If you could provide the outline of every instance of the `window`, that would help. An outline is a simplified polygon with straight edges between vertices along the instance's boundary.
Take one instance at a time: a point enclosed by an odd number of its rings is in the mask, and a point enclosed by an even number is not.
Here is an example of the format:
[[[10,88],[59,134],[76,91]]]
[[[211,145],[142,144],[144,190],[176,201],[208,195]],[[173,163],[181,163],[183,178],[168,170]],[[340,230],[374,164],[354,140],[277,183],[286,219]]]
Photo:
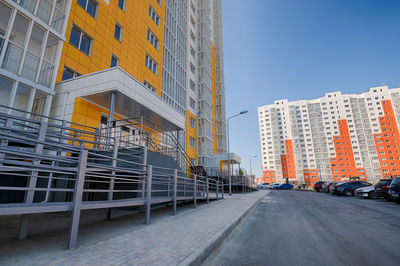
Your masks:
[[[190,147],[195,148],[196,146],[196,141],[193,137],[189,137],[189,143]]]
[[[110,65],[111,69],[113,67],[115,67],[119,65],[119,58],[114,55],[112,55],[111,60],[111,67]]]
[[[195,100],[194,99],[190,97],[189,102],[189,104],[191,108],[195,109]]]
[[[195,82],[194,84],[193,80],[190,79],[190,87],[194,92],[195,88]]]
[[[95,1],[91,0],[77,0],[78,5],[79,5],[85,10],[94,18],[96,18],[97,4]]]
[[[158,39],[150,29],[148,29],[147,34],[147,39],[158,51],[159,45],[159,41]]]
[[[195,70],[195,66],[191,63],[190,64],[190,69],[193,74],[194,74]]]
[[[190,121],[190,126],[193,128],[197,127],[196,126],[196,122],[194,118],[190,117],[189,121],[190,119],[189,123]]]
[[[156,13],[152,7],[151,5],[149,8],[149,15],[154,22],[155,22],[157,26],[160,26],[160,18],[157,13]]]
[[[125,0],[119,0],[118,3],[119,8],[123,11],[125,10]]]
[[[74,78],[78,76],[79,76],[81,75],[77,72],[73,70],[68,67],[65,66],[63,72],[62,79],[63,81],[66,80]]]
[[[115,27],[115,31],[114,36],[117,40],[121,41],[122,39],[122,26],[120,24],[116,23]]]
[[[8,106],[9,102],[9,100],[13,86],[13,81],[6,78],[7,77],[0,76],[0,96],[1,94],[0,100],[0,104],[3,105]],[[0,107],[0,111],[4,111],[2,107]]]
[[[150,83],[145,80],[144,83],[145,86],[149,89],[154,92],[156,92],[156,88],[150,84]]]
[[[145,64],[153,73],[157,74],[157,63],[147,54],[146,53]]]
[[[75,47],[80,50],[87,55],[90,56],[90,54],[92,39],[91,37],[79,29],[75,26],[73,26],[71,30],[70,40],[69,42]]]

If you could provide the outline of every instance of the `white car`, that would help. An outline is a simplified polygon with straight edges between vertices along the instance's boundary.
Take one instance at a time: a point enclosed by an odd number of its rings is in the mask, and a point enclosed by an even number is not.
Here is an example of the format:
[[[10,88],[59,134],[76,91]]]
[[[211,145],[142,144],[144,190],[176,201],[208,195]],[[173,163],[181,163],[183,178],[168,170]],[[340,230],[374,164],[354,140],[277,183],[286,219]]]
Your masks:
[[[281,183],[276,183],[272,185],[271,189],[275,189],[281,185]]]
[[[271,183],[264,183],[262,184],[261,185],[262,190],[263,189],[267,189],[270,184]]]
[[[375,199],[376,198],[375,187],[373,184],[372,186],[370,186],[359,188],[354,191],[354,195],[358,197],[367,198],[371,198]]]

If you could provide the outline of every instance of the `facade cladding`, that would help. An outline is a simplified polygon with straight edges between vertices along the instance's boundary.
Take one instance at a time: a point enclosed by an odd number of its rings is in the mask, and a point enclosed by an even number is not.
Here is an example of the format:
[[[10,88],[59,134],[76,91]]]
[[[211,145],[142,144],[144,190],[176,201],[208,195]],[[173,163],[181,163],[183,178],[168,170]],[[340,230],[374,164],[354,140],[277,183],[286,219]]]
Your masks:
[[[49,0],[0,0],[0,104],[55,117],[92,127],[99,128],[110,113],[108,96],[102,93],[109,89],[103,86],[123,86],[117,98],[114,115],[116,119],[130,118],[134,115],[142,115],[138,110],[152,117],[169,117],[168,125],[175,123],[175,131],[192,161],[198,165],[210,166],[213,155],[226,152],[225,121],[225,96],[224,88],[221,13],[221,0]],[[159,97],[167,104],[162,106],[139,106],[148,91]],[[95,78],[109,69],[121,69],[118,75],[114,72],[108,75],[116,78],[120,74],[124,76],[123,80],[102,82]],[[72,88],[68,84],[77,79],[81,80],[79,90]],[[120,97],[131,97],[127,94],[135,95],[131,102]],[[139,93],[137,85],[144,89],[146,93]],[[127,84],[135,84],[130,89]],[[152,122],[160,123],[160,119]]]
[[[338,92],[327,93],[324,97],[312,100],[305,100],[289,102],[285,100],[279,100],[270,105],[266,105],[258,108],[259,124],[263,169],[264,182],[281,182],[287,180],[292,183],[311,186],[317,181],[344,181],[356,179],[365,180],[374,182],[382,178],[387,178],[393,176],[400,176],[400,136],[398,124],[400,120],[400,88],[390,89],[386,86],[372,88],[367,92],[360,94],[342,94]]]

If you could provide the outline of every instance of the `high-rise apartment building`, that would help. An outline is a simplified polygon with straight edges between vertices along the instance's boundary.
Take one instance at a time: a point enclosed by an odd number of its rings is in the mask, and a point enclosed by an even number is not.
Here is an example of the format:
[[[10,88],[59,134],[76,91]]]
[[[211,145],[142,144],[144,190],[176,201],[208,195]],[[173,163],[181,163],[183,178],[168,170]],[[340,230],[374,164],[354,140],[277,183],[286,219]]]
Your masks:
[[[103,129],[112,125],[112,120],[126,120],[141,117],[143,123],[141,130],[148,130],[147,134],[155,136],[155,141],[169,146],[167,139],[159,139],[166,131],[170,132],[189,157],[193,164],[207,166],[214,164],[215,156],[226,152],[225,122],[225,104],[221,10],[221,0],[30,0],[0,0],[0,104],[45,115],[50,115],[89,127]],[[136,135],[135,130],[122,127],[130,135]]]
[[[360,94],[342,94],[338,92],[327,93],[324,97],[311,100],[303,100],[290,102],[286,100],[277,100],[272,104],[263,106],[258,108],[259,123],[264,182],[277,182],[287,180],[293,183],[311,186],[317,181],[343,181],[357,179],[375,181],[383,177],[400,176],[400,135],[399,131],[400,111],[400,88],[390,89],[386,86],[372,88],[367,92]]]

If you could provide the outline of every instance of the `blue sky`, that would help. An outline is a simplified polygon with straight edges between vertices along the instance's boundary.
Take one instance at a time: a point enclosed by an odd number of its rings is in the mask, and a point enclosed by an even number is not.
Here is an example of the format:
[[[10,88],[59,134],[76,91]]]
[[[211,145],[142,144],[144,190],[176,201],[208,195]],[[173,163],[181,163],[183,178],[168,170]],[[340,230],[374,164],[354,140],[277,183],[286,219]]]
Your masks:
[[[296,100],[317,98],[323,96],[325,92],[340,90],[344,93],[361,93],[374,86],[384,85],[400,87],[400,1],[396,0],[263,0],[222,0],[223,16],[224,51],[226,102],[227,116],[237,113],[244,109],[249,109],[249,114],[230,119],[231,150],[242,157],[242,167],[249,170],[249,158],[254,155],[259,156],[252,160],[252,170],[257,176],[261,176],[261,157],[258,128],[257,107],[262,105],[269,104],[278,99]]]

